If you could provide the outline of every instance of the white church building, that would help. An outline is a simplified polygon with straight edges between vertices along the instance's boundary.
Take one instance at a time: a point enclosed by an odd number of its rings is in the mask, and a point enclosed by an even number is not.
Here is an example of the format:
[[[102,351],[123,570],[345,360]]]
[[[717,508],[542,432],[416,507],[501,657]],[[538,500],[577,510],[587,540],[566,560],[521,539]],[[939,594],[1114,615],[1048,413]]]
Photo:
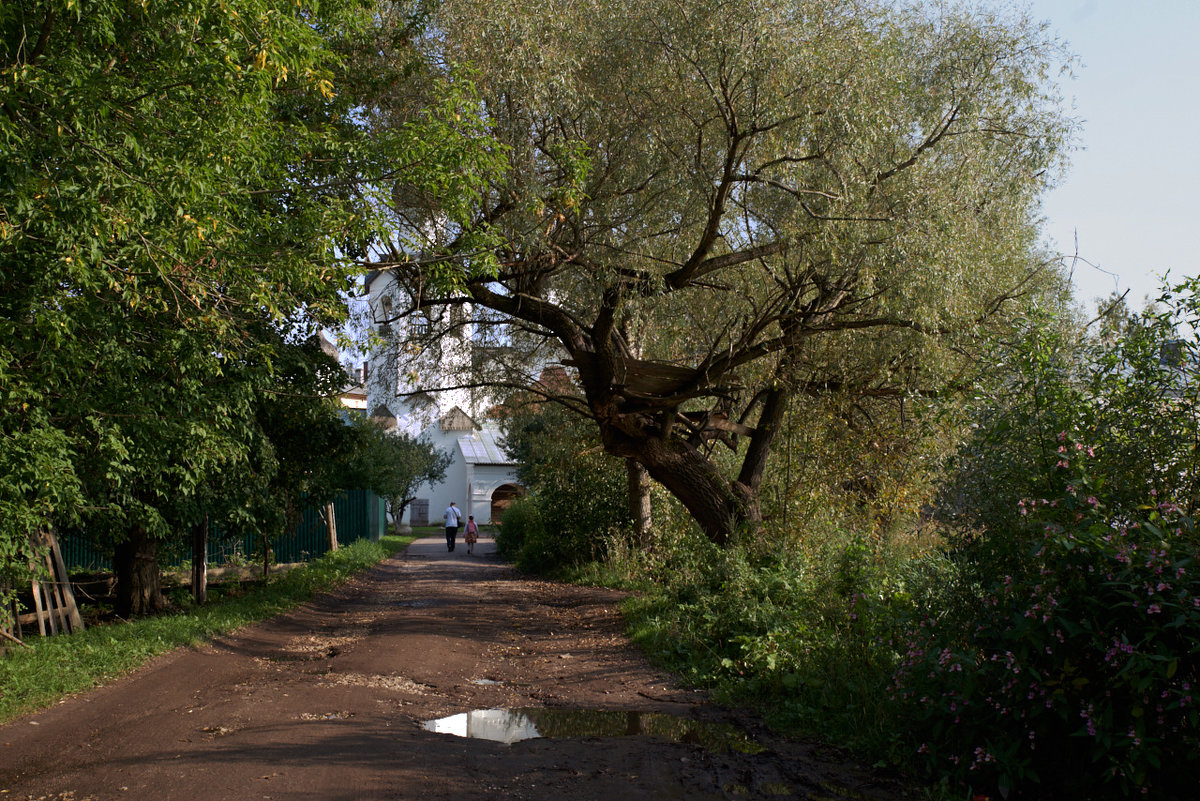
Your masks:
[[[453,458],[442,484],[421,486],[401,521],[410,525],[441,525],[444,509],[454,501],[465,516],[472,514],[480,525],[498,522],[501,511],[521,492],[515,473],[515,464],[505,451],[498,428],[489,419],[494,400],[487,388],[469,385],[462,366],[474,363],[491,347],[487,333],[476,328],[455,306],[443,311],[441,318],[432,319],[421,311],[405,317],[397,313],[409,297],[390,272],[374,272],[367,274],[364,287],[373,327],[383,343],[371,350],[364,372],[367,414],[388,429],[426,438]],[[433,338],[425,337],[431,330],[443,335]]]

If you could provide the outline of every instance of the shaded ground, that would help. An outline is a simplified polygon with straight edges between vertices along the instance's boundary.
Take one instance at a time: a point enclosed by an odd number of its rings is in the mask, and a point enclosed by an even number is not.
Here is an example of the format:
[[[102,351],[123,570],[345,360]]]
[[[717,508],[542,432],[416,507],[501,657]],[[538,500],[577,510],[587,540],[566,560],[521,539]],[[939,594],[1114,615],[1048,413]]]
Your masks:
[[[899,788],[848,763],[830,748],[778,741],[753,724],[706,703],[699,693],[682,690],[650,666],[622,634],[616,591],[562,585],[523,577],[497,559],[490,541],[483,541],[476,556],[447,552],[443,540],[430,537],[296,612],[221,639],[208,647],[175,652],[114,683],[0,727],[0,799],[185,799],[197,801],[239,799],[421,799],[427,801],[497,798],[555,801],[663,799],[840,798],[895,799],[905,797]],[[471,709],[558,707],[670,713],[705,720],[738,722],[769,749],[761,754],[720,753],[647,735],[537,739],[507,744],[427,732],[420,723]]]

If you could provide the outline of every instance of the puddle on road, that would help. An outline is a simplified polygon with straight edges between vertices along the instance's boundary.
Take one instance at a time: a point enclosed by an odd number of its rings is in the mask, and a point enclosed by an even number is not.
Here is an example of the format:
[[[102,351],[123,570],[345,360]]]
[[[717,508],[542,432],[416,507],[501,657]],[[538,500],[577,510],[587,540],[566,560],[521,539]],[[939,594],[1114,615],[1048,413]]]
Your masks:
[[[668,714],[632,711],[527,708],[476,710],[422,723],[424,730],[462,737],[508,743],[537,738],[652,736],[676,742],[698,745],[713,753],[735,752],[749,754],[764,753],[767,749],[739,728],[730,724],[710,723]]]
[[[502,681],[483,678],[479,679],[473,679],[469,682],[474,685],[485,686],[503,685]]]

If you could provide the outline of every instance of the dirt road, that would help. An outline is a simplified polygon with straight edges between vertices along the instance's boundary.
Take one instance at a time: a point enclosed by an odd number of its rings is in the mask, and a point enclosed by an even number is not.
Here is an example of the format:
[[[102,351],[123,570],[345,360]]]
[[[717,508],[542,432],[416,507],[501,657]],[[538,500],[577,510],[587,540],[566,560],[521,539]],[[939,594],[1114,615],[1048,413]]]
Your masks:
[[[522,799],[556,801],[616,799],[901,798],[901,791],[819,746],[784,742],[681,689],[650,666],[622,634],[617,592],[530,580],[499,561],[489,540],[481,542],[477,556],[448,552],[442,539],[417,540],[409,549],[296,612],[244,630],[203,648],[173,652],[121,680],[0,728],[0,798],[88,801],[278,799],[333,801],[356,799]],[[423,723],[477,709],[534,709],[509,727],[537,722],[545,737],[508,743],[430,731]],[[765,750],[749,754],[690,732],[693,720],[740,724]],[[570,710],[609,710],[625,722],[612,731],[610,713],[596,729],[594,716],[544,716]],[[435,727],[464,731],[465,716]]]

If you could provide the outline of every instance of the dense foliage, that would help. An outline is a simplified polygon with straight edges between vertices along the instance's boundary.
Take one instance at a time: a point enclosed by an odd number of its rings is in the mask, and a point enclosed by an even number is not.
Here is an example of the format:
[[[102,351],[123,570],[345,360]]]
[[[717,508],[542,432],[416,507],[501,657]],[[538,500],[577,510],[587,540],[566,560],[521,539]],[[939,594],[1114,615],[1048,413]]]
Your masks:
[[[508,452],[518,463],[518,478],[529,493],[506,510],[498,543],[501,551],[524,569],[547,570],[605,558],[610,537],[628,530],[630,521],[625,468],[620,461],[606,454],[589,426],[573,413],[554,404],[523,403],[520,399],[512,400],[513,413],[504,420],[505,441]]]
[[[1121,798],[1140,793],[1163,798],[1185,798],[1191,792],[1187,779],[1200,737],[1189,691],[1200,678],[1199,587],[1192,573],[1200,544],[1191,516],[1196,501],[1197,385],[1196,281],[1165,291],[1156,309],[1116,317],[1073,349],[1055,327],[1044,325],[1007,349],[1013,370],[1003,372],[948,487],[954,558],[963,581],[956,591],[945,591],[894,643],[903,658],[893,684],[907,740],[896,742],[904,761],[964,785],[1029,798],[1053,791],[1074,796]]]
[[[1200,717],[1191,693],[1200,680],[1200,531],[1172,504],[1165,501],[1133,515],[1116,515],[1100,498],[1107,496],[1088,476],[1090,446],[1066,438],[1059,437],[1073,466],[1057,468],[1068,478],[1063,495],[1026,502],[1025,525],[976,546],[970,554],[978,583],[964,605],[950,614],[923,618],[894,642],[904,652],[892,685],[904,736],[896,738],[896,758],[930,778],[952,777],[955,783],[1015,797],[1061,796],[1121,799],[1143,794],[1162,799],[1191,797],[1200,735]]]
[[[728,545],[742,524],[762,522],[764,478],[788,409],[832,392],[870,399],[940,391],[953,381],[979,331],[1011,318],[1022,305],[1015,299],[1044,291],[1057,277],[1036,251],[1038,195],[1056,172],[1069,129],[1049,76],[1060,60],[1056,45],[1033,22],[971,8],[851,0],[594,2],[448,0],[438,3],[422,47],[435,60],[473,66],[484,120],[504,147],[504,166],[467,208],[445,213],[437,196],[393,204],[397,232],[424,231],[420,259],[403,242],[378,245],[378,265],[393,272],[413,302],[405,311],[439,317],[446,307],[486,319],[498,314],[568,364],[580,395],[559,398],[592,421],[607,452],[636,461],[685,506],[714,541]],[[369,115],[381,127],[404,116],[383,103]]]
[[[377,185],[409,175],[464,187],[461,168],[480,148],[455,132],[453,103],[427,109],[423,118],[369,140],[353,111],[365,95],[400,80],[414,59],[402,54],[403,26],[383,48],[369,4],[356,0],[308,4],[271,0],[153,0],[132,4],[110,0],[16,0],[0,5],[0,463],[0,574],[24,581],[28,532],[38,527],[77,527],[114,550],[120,583],[133,610],[155,606],[154,563],[157,544],[209,515],[238,518],[269,531],[294,517],[298,494],[314,499],[330,490],[329,472],[318,463],[334,454],[341,424],[325,399],[340,389],[340,374],[304,343],[317,329],[340,321],[364,241],[373,237]],[[0,609],[8,604],[0,577]]]
[[[1200,496],[1200,422],[1195,399],[1196,343],[1191,328],[1198,312],[1194,279],[1162,294],[1154,308],[1130,315],[1119,302],[1110,306],[1102,328],[1083,338],[1065,321],[1044,314],[1033,317],[1008,340],[996,345],[988,355],[993,368],[972,401],[977,414],[975,433],[958,454],[939,503],[939,516],[951,527],[968,531],[1013,525],[1021,515],[1023,499],[1061,495],[1065,482],[1060,462],[1071,461],[1055,438],[1062,432],[1104,456],[1091,467],[1115,515],[1131,514],[1152,495],[1177,504],[1191,515]]]
[[[938,798],[1188,798],[1200,745],[1200,717],[1193,694],[1200,677],[1200,585],[1195,574],[1200,542],[1189,504],[1194,503],[1198,333],[1194,280],[1165,293],[1155,308],[1136,314],[1115,314],[1098,330],[1072,330],[1073,320],[1038,315],[992,352],[1000,368],[979,377],[973,425],[964,428],[957,455],[947,466],[938,500],[917,509],[921,539],[882,535],[872,497],[863,498],[868,514],[823,514],[810,503],[816,491],[797,481],[793,525],[739,538],[734,548],[716,548],[694,528],[660,528],[640,547],[612,547],[606,563],[585,574],[643,590],[630,606],[635,634],[651,653],[688,680],[712,687],[724,698],[757,704],[775,725],[823,735],[936,788]],[[873,445],[824,456],[824,498],[856,494],[853,477],[870,474],[893,426],[884,425]]]

